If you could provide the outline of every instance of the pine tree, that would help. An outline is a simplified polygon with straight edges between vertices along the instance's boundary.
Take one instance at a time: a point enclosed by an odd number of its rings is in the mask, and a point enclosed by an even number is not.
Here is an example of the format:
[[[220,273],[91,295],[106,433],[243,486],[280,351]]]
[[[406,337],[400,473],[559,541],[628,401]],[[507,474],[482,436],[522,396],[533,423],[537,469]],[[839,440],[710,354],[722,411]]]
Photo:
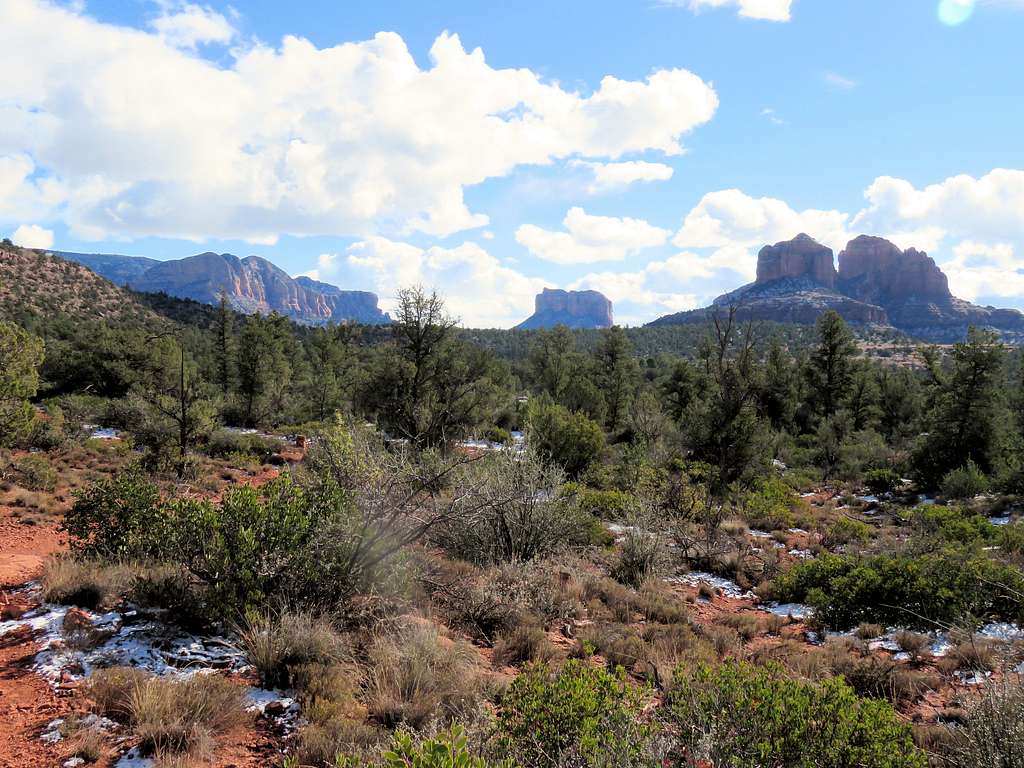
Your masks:
[[[836,311],[830,310],[821,315],[817,323],[818,344],[812,353],[805,369],[805,375],[809,390],[809,396],[815,415],[821,418],[829,418],[835,415],[850,392],[853,381],[853,359],[858,351],[851,332],[845,322]]]

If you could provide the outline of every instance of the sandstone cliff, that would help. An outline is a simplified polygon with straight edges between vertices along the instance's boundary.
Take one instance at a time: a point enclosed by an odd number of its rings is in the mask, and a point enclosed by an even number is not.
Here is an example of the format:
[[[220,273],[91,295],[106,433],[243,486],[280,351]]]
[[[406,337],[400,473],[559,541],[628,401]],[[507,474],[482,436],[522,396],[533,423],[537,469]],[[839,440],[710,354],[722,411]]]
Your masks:
[[[160,292],[205,303],[217,303],[221,292],[225,293],[234,308],[245,313],[268,313],[275,311],[301,323],[314,324],[353,322],[372,324],[388,323],[390,318],[378,308],[376,294],[360,291],[344,291],[334,286],[305,278],[295,279],[267,260],[254,256],[241,259],[233,255],[205,252],[188,258],[166,261],[96,255],[62,254],[64,258],[78,261],[103,276],[144,292]]]
[[[713,314],[735,306],[740,320],[765,320],[781,322],[813,323],[824,310],[834,309],[852,324],[892,326],[913,337],[932,342],[951,342],[963,339],[969,326],[992,328],[1012,340],[1024,340],[1024,314],[1016,310],[977,306],[952,296],[945,273],[924,253],[913,248],[904,251],[883,238],[862,235],[852,240],[839,255],[838,273],[833,265],[831,250],[802,234],[791,240],[763,248],[759,254],[756,281],[719,297],[707,308],[673,314],[655,320],[652,325],[707,321]]]
[[[612,304],[604,295],[596,291],[568,291],[545,288],[535,299],[535,313],[516,327],[522,329],[550,328],[559,325],[564,325],[571,328],[606,328],[613,325]]]

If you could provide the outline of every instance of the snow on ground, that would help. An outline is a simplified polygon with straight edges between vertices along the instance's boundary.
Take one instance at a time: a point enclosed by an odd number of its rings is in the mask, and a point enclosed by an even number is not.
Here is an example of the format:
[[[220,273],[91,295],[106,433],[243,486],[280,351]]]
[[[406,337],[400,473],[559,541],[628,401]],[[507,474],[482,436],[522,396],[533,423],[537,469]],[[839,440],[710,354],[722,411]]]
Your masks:
[[[690,586],[698,586],[703,582],[716,589],[720,589],[724,594],[730,597],[752,599],[755,595],[748,590],[743,589],[733,581],[707,572],[692,571],[666,580],[671,583],[684,584]]]

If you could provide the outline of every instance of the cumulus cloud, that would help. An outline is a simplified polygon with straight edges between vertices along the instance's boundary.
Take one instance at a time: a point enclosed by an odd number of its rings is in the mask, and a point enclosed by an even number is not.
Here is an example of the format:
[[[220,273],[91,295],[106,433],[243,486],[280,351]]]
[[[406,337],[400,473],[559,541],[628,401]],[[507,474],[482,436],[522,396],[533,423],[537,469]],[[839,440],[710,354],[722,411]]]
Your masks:
[[[641,161],[629,161],[613,163],[605,163],[585,161],[574,161],[574,165],[589,169],[593,175],[593,180],[587,191],[595,194],[626,187],[637,182],[663,181],[672,178],[674,171],[672,167],[666,164]]]
[[[13,232],[12,241],[17,245],[28,248],[39,249],[51,249],[54,241],[54,232],[37,225],[32,225],[21,225]]]
[[[172,46],[191,50],[202,44],[228,44],[236,37],[236,30],[226,17],[212,8],[191,3],[175,3],[163,2],[161,15],[153,20],[150,25],[159,37]]]
[[[565,231],[553,231],[529,224],[520,226],[516,232],[516,240],[538,258],[558,264],[583,264],[607,261],[620,261],[645,249],[664,244],[671,233],[667,230],[656,227],[641,219],[588,215],[582,207],[573,207],[567,213],[563,221]]]
[[[757,263],[744,248],[729,247],[716,250],[708,255],[682,251],[665,259],[650,262],[641,269],[627,272],[595,272],[587,274],[575,281],[570,287],[574,289],[591,289],[600,291],[614,302],[617,321],[626,324],[642,324],[659,315],[697,308],[704,303],[708,294],[723,289],[723,282],[728,282],[728,287],[733,287],[739,282],[753,279]]]
[[[350,246],[345,260],[350,270],[367,276],[382,297],[382,307],[394,310],[394,295],[396,288],[418,284],[430,289],[437,289],[443,296],[450,312],[459,317],[464,326],[477,328],[508,327],[521,322],[532,312],[535,296],[548,283],[542,279],[528,277],[504,265],[477,243],[469,241],[452,248],[432,247],[424,249],[404,242],[397,242],[381,237],[371,237]],[[326,259],[322,255],[318,267],[321,274],[329,274],[341,266],[339,256]]]
[[[789,239],[802,231],[834,249],[840,249],[850,238],[847,226],[849,215],[839,211],[810,209],[797,211],[781,200],[767,197],[755,198],[737,189],[727,189],[706,194],[692,210],[687,213],[682,226],[673,239],[675,245],[682,248],[718,248],[726,246],[752,247]]]
[[[951,291],[956,295],[972,301],[982,297],[995,297],[1019,299],[1024,295],[1024,264],[1010,243],[988,244],[965,239],[953,248],[953,258],[940,264],[949,279]]]
[[[190,20],[164,21],[164,32],[146,32],[105,23],[40,0],[6,0],[0,4],[0,23],[7,41],[0,48],[0,163],[27,157],[34,165],[28,181],[37,188],[49,183],[63,192],[59,199],[37,195],[33,220],[61,216],[79,238],[158,236],[196,239],[237,238],[266,243],[281,235],[362,235],[419,231],[440,236],[488,224],[486,216],[468,209],[462,190],[527,165],[544,165],[576,158],[607,162],[638,152],[682,153],[682,136],[712,117],[719,102],[713,89],[696,75],[683,69],[658,70],[641,82],[606,76],[591,94],[567,90],[527,69],[495,69],[478,49],[465,51],[457,35],[442,33],[430,48],[430,65],[421,69],[399,35],[383,31],[370,40],[319,48],[308,40],[288,36],[277,46],[258,44],[231,49],[226,64],[204,60],[186,47],[226,36],[204,6],[177,6]],[[18,204],[5,194],[0,200],[0,212]],[[39,51],[59,51],[61,55],[39,56]]]
[[[664,4],[668,5],[686,7],[692,10],[697,11],[708,8],[736,7],[741,17],[753,19],[781,22],[790,21],[792,0],[664,0]]]

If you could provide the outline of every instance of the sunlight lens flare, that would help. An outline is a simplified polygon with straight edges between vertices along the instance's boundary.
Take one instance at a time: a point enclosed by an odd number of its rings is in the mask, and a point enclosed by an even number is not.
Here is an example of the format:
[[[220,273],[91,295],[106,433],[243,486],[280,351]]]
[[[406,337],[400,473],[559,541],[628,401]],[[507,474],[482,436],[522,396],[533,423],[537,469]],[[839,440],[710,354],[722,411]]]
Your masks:
[[[973,14],[976,4],[976,0],[940,0],[937,13],[940,22],[950,26],[957,26],[967,21]]]

